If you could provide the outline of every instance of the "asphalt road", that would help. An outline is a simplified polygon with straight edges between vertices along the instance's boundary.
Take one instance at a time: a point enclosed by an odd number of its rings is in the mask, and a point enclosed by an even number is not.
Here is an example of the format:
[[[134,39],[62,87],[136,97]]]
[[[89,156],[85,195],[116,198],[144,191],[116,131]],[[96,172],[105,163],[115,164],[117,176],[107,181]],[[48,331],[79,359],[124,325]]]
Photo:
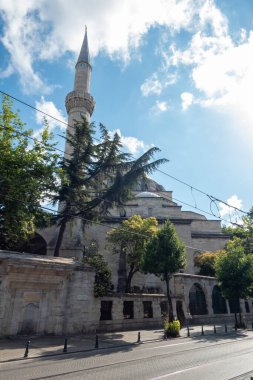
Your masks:
[[[213,379],[218,380],[237,379],[250,380],[253,375],[253,333],[248,334],[226,335],[216,337],[203,337],[163,341],[111,349],[100,350],[89,352],[48,357],[36,359],[26,359],[14,362],[0,364],[0,379],[7,380],[48,380],[57,379],[114,380],[135,379],[141,380],[147,379],[152,380],[169,379],[206,380]]]

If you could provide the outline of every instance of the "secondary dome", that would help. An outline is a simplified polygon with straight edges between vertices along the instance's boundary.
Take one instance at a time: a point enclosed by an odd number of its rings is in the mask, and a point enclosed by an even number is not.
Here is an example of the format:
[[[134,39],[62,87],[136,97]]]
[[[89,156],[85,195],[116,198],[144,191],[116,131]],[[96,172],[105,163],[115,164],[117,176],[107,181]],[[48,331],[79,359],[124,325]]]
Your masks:
[[[136,195],[135,197],[140,198],[160,198],[160,196],[159,195],[152,192],[150,192],[144,191],[146,192],[141,192]]]

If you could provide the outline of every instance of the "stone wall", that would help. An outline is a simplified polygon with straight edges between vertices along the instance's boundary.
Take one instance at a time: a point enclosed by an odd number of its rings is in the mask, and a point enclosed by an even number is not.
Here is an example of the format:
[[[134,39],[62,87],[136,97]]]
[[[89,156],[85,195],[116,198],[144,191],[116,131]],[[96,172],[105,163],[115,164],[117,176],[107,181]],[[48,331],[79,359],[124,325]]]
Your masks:
[[[227,312],[225,313],[215,313],[213,306],[213,300],[212,296],[214,287],[218,285],[217,279],[213,277],[203,276],[183,273],[181,274],[176,274],[173,276],[174,280],[174,295],[175,299],[182,300],[183,309],[186,319],[190,316],[191,323],[199,324],[206,323],[214,323],[217,321],[221,322],[224,321],[234,320],[234,315],[235,314],[231,313],[228,300],[225,300]],[[190,315],[190,292],[195,283],[200,287],[203,292],[206,305],[206,314],[200,315]],[[249,308],[247,312],[245,305],[245,300],[239,299],[241,312],[248,321],[253,319],[253,304],[252,300],[247,300],[248,306]]]
[[[104,297],[101,301],[112,301],[112,309],[111,320],[100,320],[99,325],[99,331],[116,331],[136,329],[140,329],[152,327],[162,328],[161,307],[161,302],[166,302],[166,298],[164,294],[115,294],[110,297]],[[129,318],[123,315],[124,303],[125,301],[129,302],[133,302],[133,318]],[[152,318],[144,314],[144,305],[145,301],[151,303],[152,311]]]
[[[59,258],[53,258],[0,251],[0,335],[33,334],[74,334],[94,330],[99,318],[99,305],[93,299],[93,294],[94,272],[89,266],[78,263],[73,259]]]
[[[23,334],[27,335],[36,334],[55,334],[59,335],[72,334],[80,334],[97,330],[116,331],[124,329],[132,329],[154,327],[161,327],[161,307],[160,303],[166,299],[163,294],[113,294],[109,297],[99,298],[93,298],[94,270],[90,267],[70,258],[57,258],[17,253],[4,251],[0,251],[0,336]],[[102,303],[110,301],[112,305],[111,316],[107,319],[102,316],[101,309]],[[124,317],[124,301],[133,301],[133,318]],[[151,303],[152,316],[148,317],[144,315],[144,302]]]

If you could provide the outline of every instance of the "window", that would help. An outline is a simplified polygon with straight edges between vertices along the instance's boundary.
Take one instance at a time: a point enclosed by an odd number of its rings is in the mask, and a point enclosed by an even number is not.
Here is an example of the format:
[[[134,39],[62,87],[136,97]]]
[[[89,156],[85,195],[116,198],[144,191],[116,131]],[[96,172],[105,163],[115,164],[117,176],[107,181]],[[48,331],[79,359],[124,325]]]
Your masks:
[[[222,314],[227,313],[227,308],[225,299],[222,296],[220,288],[216,285],[215,285],[212,292],[212,305],[214,314]]]
[[[143,301],[143,308],[144,314],[144,318],[153,318],[153,314],[152,301]]]
[[[101,315],[100,316],[100,320],[112,320],[112,301],[101,301],[101,307],[100,311]]]
[[[124,301],[123,306],[123,318],[126,319],[133,319],[134,317],[134,302],[132,301]]]
[[[196,283],[192,285],[192,286],[189,293],[189,301],[190,301],[189,305],[190,313],[193,315],[203,315],[207,314],[207,308],[205,296],[204,292],[200,284]]]
[[[168,302],[166,301],[162,301],[161,303],[160,301],[161,315],[169,314],[168,313]]]

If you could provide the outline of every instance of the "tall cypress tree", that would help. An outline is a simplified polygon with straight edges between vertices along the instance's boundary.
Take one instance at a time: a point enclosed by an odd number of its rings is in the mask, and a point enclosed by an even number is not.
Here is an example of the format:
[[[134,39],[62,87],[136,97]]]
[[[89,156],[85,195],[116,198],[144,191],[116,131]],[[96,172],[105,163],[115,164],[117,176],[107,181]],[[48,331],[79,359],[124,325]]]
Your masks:
[[[74,218],[80,218],[84,226],[106,215],[108,211],[113,205],[120,206],[127,200],[131,198],[131,188],[143,175],[151,173],[161,164],[167,161],[166,159],[151,160],[153,155],[160,150],[154,147],[150,149],[137,159],[132,159],[132,155],[120,152],[122,147],[119,136],[116,132],[112,139],[106,127],[100,124],[100,138],[98,143],[94,137],[95,131],[95,127],[93,123],[88,123],[84,118],[82,122],[77,122],[73,129],[73,134],[69,133],[67,137],[67,143],[71,146],[72,152],[71,157],[66,157],[61,161],[62,178],[59,192],[55,199],[61,206],[56,217],[57,222],[60,227],[55,249],[54,255],[58,257],[67,223]]]

